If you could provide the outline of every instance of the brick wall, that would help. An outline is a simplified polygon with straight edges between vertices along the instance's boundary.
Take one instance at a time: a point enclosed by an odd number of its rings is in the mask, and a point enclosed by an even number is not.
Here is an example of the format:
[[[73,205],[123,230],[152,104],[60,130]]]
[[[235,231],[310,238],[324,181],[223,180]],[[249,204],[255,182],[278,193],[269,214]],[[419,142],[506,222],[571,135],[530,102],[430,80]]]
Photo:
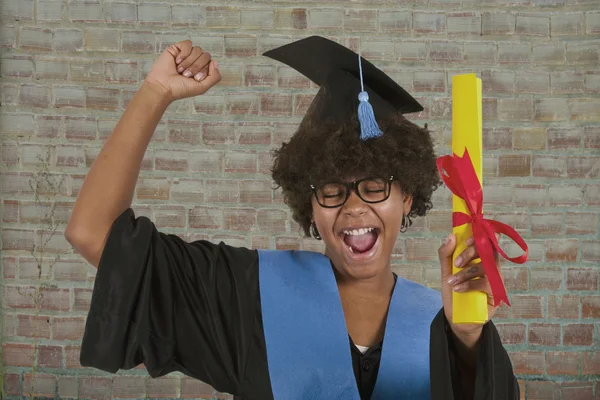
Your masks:
[[[331,37],[371,58],[425,105],[425,111],[409,118],[432,127],[440,154],[449,151],[451,78],[454,74],[475,71],[484,79],[485,200],[489,215],[514,225],[530,243],[530,261],[525,267],[505,264],[504,271],[514,307],[501,309],[496,321],[512,357],[526,399],[590,399],[600,395],[599,296],[600,130],[600,11],[598,0],[401,0],[296,2],[292,0],[213,2],[70,0],[1,0],[0,42],[2,169],[2,349],[4,391],[8,398],[31,395],[62,398],[135,397],[213,397],[213,389],[178,374],[152,381],[140,369],[111,376],[78,366],[79,345],[95,273],[67,244],[62,235],[72,205],[87,170],[157,54],[174,41],[190,38],[219,58],[224,80],[207,95],[173,104],[159,126],[147,154],[135,196],[136,212],[151,217],[162,229],[192,240],[202,238],[251,247],[321,249],[319,242],[301,238],[278,192],[271,192],[269,151],[291,135],[317,89],[297,73],[259,56],[263,51],[313,33]],[[449,192],[441,188],[435,195],[435,209],[399,239],[393,259],[397,273],[434,287],[439,285],[436,249],[450,228]]]

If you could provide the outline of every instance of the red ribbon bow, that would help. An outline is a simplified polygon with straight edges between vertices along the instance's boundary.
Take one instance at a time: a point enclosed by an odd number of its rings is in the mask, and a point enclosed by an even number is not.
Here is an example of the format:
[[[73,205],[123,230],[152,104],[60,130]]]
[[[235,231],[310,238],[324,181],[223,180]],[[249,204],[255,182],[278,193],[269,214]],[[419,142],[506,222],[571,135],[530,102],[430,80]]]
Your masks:
[[[439,157],[436,161],[437,167],[444,184],[449,188],[452,193],[465,201],[469,214],[454,212],[452,216],[453,227],[471,223],[475,244],[485,272],[490,284],[494,301],[494,306],[498,306],[503,301],[510,306],[507,294],[495,261],[494,249],[506,259],[514,263],[521,264],[526,263],[528,256],[528,246],[522,238],[512,227],[500,222],[483,218],[482,210],[483,204],[483,196],[482,187],[476,174],[467,149],[462,158],[456,155]],[[500,247],[494,232],[502,233],[517,243],[524,252],[521,256],[510,258]]]

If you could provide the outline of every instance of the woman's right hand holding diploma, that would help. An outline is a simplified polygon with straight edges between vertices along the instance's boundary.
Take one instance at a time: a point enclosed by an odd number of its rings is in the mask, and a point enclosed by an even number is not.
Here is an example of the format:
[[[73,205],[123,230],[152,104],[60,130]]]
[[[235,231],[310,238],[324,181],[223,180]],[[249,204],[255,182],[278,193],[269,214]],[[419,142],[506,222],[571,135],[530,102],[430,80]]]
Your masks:
[[[221,80],[221,76],[218,70],[218,63],[212,59],[210,53],[203,51],[199,46],[194,46],[189,39],[169,46],[159,57],[155,62],[145,80],[143,85],[158,91],[170,103],[176,100],[204,94]]]

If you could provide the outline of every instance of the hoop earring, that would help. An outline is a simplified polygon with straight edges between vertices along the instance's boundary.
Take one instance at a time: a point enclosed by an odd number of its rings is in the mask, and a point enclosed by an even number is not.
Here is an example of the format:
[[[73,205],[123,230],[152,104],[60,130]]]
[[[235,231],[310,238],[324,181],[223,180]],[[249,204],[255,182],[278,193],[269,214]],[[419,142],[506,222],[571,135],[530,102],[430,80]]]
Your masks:
[[[410,217],[404,215],[403,214],[402,219],[400,230],[401,233],[405,233],[412,224],[412,222],[410,219]]]
[[[315,222],[312,222],[311,227],[311,233],[313,237],[317,240],[322,240],[322,239],[319,233]]]

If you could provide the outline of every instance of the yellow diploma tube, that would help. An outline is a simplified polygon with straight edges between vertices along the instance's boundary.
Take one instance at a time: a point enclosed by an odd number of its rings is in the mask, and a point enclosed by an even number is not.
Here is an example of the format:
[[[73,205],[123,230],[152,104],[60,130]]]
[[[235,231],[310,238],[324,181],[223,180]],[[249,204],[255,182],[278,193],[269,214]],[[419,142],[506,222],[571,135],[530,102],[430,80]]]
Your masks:
[[[475,74],[465,74],[452,77],[452,152],[461,157],[467,148],[480,184],[483,185],[482,174],[482,90],[481,79],[477,78]],[[487,295],[482,292],[459,293],[453,292],[453,323],[482,324],[488,320]],[[465,242],[472,234],[471,223],[453,228],[453,232],[456,236],[457,245],[453,258],[453,275],[460,270],[454,266],[454,260],[466,247]],[[469,213],[464,200],[453,194],[453,212]]]

